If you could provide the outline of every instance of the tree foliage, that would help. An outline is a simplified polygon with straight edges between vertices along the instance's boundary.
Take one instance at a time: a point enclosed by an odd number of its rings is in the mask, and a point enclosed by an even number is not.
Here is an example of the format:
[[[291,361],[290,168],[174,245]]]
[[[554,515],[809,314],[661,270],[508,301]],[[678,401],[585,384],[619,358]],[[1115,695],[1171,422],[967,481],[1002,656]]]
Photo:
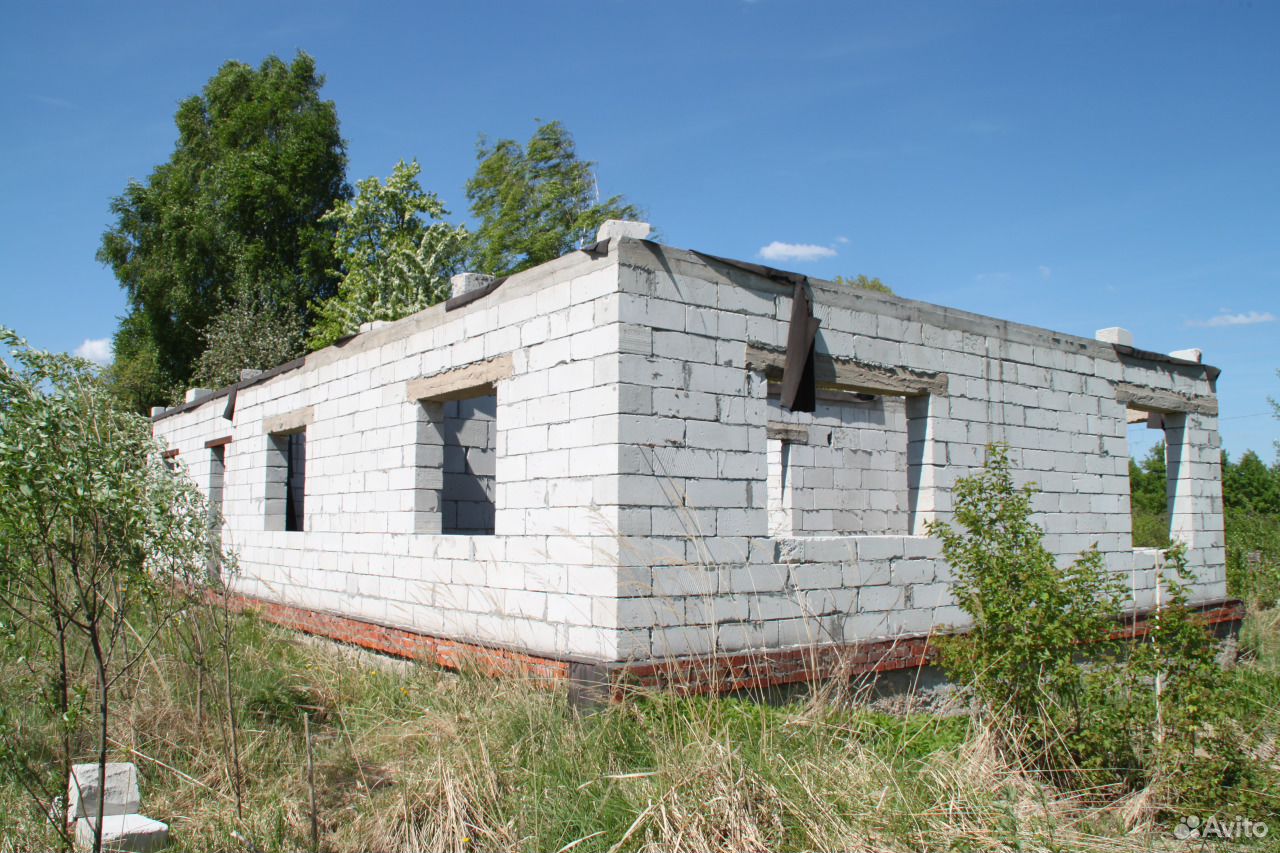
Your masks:
[[[894,295],[894,291],[877,277],[869,277],[863,274],[849,278],[838,275],[833,279],[834,283],[891,295]]]
[[[1268,468],[1255,451],[1249,450],[1243,454],[1238,462],[1232,462],[1224,451],[1222,458],[1223,497],[1225,509],[1260,514],[1280,514],[1280,465]]]
[[[416,161],[409,164],[400,161],[384,184],[374,176],[358,183],[358,195],[327,213],[322,221],[336,226],[335,257],[344,273],[337,294],[316,306],[317,320],[310,333],[310,345],[317,349],[356,332],[363,322],[399,319],[447,298],[450,276],[458,270],[467,238],[466,229],[442,221],[447,212],[435,194],[423,190],[418,180],[420,167]]]
[[[579,159],[572,136],[558,120],[540,124],[526,146],[505,138],[491,145],[482,137],[477,148],[477,171],[466,186],[473,214],[480,223],[472,250],[475,270],[501,276],[543,263],[594,240],[595,232],[606,219],[640,219],[641,211],[618,195],[599,201],[593,163]]]
[[[283,310],[271,305],[237,299],[211,321],[204,334],[204,348],[197,360],[192,378],[193,385],[215,389],[238,382],[242,369],[268,370],[304,354],[306,330],[302,317],[294,311]]]
[[[209,516],[203,496],[187,479],[173,476],[163,463],[146,419],[120,409],[96,371],[85,361],[33,350],[10,330],[0,328],[0,344],[8,348],[13,363],[0,362],[0,540],[0,649],[22,662],[24,676],[5,686],[8,701],[0,704],[0,764],[11,777],[19,777],[56,826],[55,794],[65,783],[75,747],[91,723],[89,739],[100,768],[107,761],[110,697],[117,680],[132,668],[164,621],[166,595],[173,584],[190,588],[201,584],[210,557]],[[19,721],[32,703],[48,706],[61,725],[59,765],[52,776],[42,766],[42,745]]]
[[[301,52],[289,64],[272,55],[256,69],[238,62],[226,62],[200,93],[181,102],[175,117],[179,137],[172,156],[143,182],[132,181],[110,206],[115,222],[103,236],[98,258],[110,266],[128,296],[128,311],[115,338],[117,386],[135,409],[165,401],[192,377],[210,322],[232,302],[270,305],[274,311],[306,317],[310,303],[332,296],[337,278],[330,272],[334,225],[321,221],[325,212],[350,195],[345,182],[346,155],[334,104],[319,97],[323,80],[310,57]]]
[[[1129,468],[1131,499],[1131,507],[1134,512],[1154,515],[1167,513],[1168,498],[1167,493],[1167,471],[1165,446],[1162,440],[1154,445],[1139,464],[1130,457]]]

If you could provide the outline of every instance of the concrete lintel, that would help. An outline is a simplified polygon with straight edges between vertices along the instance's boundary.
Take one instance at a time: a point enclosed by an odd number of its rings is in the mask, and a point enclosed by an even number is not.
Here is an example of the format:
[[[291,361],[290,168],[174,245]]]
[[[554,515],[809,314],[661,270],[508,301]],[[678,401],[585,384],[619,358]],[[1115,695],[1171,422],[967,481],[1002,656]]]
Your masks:
[[[772,421],[767,424],[767,438],[787,442],[805,444],[809,439],[809,431],[807,426]]]
[[[314,414],[312,405],[263,419],[263,431],[269,434],[276,434],[294,432],[302,430],[313,422]]]
[[[408,381],[406,385],[406,397],[411,402],[425,401],[443,402],[494,393],[497,382],[509,378],[513,371],[513,361],[510,353],[493,358]]]
[[[1218,415],[1218,404],[1216,399],[1211,397],[1187,395],[1170,391],[1153,389],[1126,383],[1117,383],[1115,387],[1117,401],[1126,403],[1129,408],[1149,412],[1174,413],[1194,413],[1210,415]]]
[[[946,374],[921,371],[903,367],[879,365],[818,353],[814,363],[815,379],[819,387],[879,395],[912,397],[932,394],[941,395],[947,393],[948,381]],[[746,364],[749,369],[762,370],[769,379],[780,379],[785,359],[785,350],[757,342],[749,342],[746,351]]]

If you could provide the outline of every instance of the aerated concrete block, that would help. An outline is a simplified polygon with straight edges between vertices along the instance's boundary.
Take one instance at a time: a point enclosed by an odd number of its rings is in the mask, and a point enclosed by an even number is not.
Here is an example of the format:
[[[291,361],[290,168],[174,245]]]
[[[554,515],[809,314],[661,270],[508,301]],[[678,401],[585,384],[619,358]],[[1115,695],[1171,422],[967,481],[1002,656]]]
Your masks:
[[[168,846],[168,824],[137,814],[110,815],[102,818],[102,849],[132,853],[153,853]],[[76,821],[75,843],[79,850],[92,850],[95,830],[93,819],[81,818]]]
[[[598,228],[597,240],[625,237],[636,239],[646,239],[651,231],[650,223],[619,220],[607,220]]]
[[[1108,327],[1108,328],[1097,330],[1094,337],[1099,341],[1133,347],[1134,343],[1134,337],[1131,331],[1120,327]]]
[[[123,763],[106,763],[105,786],[105,795],[103,799],[103,813],[109,816],[130,814],[138,811],[140,804],[140,795],[135,764]],[[95,764],[74,764],[68,786],[68,819],[73,820],[97,816],[100,791],[103,786],[99,784],[99,766]]]

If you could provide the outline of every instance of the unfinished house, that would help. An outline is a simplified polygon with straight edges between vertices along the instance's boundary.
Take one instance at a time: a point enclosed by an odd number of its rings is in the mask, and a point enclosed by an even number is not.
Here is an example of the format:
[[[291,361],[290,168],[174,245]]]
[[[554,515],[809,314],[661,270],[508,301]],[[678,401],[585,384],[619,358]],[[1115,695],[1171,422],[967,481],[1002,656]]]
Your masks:
[[[221,509],[223,542],[239,554],[233,591],[276,621],[387,651],[455,663],[464,654],[557,677],[628,678],[644,684],[684,679],[709,689],[782,684],[841,666],[853,672],[920,666],[927,658],[930,633],[964,628],[968,616],[954,604],[948,568],[925,524],[951,516],[953,483],[982,465],[987,443],[1006,442],[1019,477],[1039,487],[1035,505],[1048,547],[1064,561],[1095,544],[1130,588],[1134,625],[1156,603],[1159,551],[1132,548],[1126,430],[1139,421],[1165,433],[1173,536],[1188,545],[1193,600],[1215,621],[1240,617],[1226,593],[1214,369],[1193,350],[1168,355],[1138,350],[1121,328],[1086,339],[649,242],[643,223],[606,223],[596,244],[503,280],[458,275],[451,300],[216,392],[193,390],[186,405],[154,414],[154,429]]]

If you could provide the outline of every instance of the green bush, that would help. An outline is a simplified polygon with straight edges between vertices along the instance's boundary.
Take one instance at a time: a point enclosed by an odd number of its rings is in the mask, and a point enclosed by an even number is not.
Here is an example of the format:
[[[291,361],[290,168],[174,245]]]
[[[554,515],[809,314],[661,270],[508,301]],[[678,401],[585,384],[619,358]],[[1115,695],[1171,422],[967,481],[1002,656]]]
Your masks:
[[[1166,512],[1149,512],[1135,506],[1132,513],[1132,544],[1134,548],[1167,548],[1171,545],[1170,530],[1170,515]]]
[[[968,686],[1007,750],[1063,787],[1132,790],[1147,788],[1157,793],[1160,802],[1207,806],[1236,802],[1257,788],[1243,732],[1233,721],[1223,673],[1215,659],[1216,643],[1188,602],[1182,580],[1188,574],[1183,546],[1176,544],[1165,552],[1160,578],[1162,605],[1148,617],[1149,634],[1137,642],[1114,640],[1125,592],[1116,576],[1106,570],[1099,552],[1091,548],[1063,568],[1042,545],[1043,530],[1031,521],[1032,487],[1015,488],[1007,448],[991,445],[983,470],[956,483],[956,528],[942,523],[931,524],[931,533],[942,539],[945,557],[956,573],[956,600],[975,620],[971,632],[942,643],[942,665],[951,679]]]
[[[971,687],[983,711],[992,717],[1010,747],[1026,754],[1037,767],[1056,770],[1078,762],[1079,756],[1063,754],[1086,729],[1088,682],[1077,655],[1082,644],[1100,643],[1107,638],[1122,591],[1095,548],[1085,552],[1073,563],[1062,569],[1042,543],[1043,530],[1031,521],[1032,486],[1015,487],[1007,447],[992,445],[983,470],[956,483],[956,521],[962,531],[944,523],[931,523],[929,532],[942,540],[946,559],[956,573],[956,601],[974,618],[970,632],[942,643],[942,663],[950,678]]]
[[[1227,555],[1227,581],[1229,594],[1244,601],[1254,608],[1275,607],[1280,601],[1280,516],[1228,509],[1225,520]]]

